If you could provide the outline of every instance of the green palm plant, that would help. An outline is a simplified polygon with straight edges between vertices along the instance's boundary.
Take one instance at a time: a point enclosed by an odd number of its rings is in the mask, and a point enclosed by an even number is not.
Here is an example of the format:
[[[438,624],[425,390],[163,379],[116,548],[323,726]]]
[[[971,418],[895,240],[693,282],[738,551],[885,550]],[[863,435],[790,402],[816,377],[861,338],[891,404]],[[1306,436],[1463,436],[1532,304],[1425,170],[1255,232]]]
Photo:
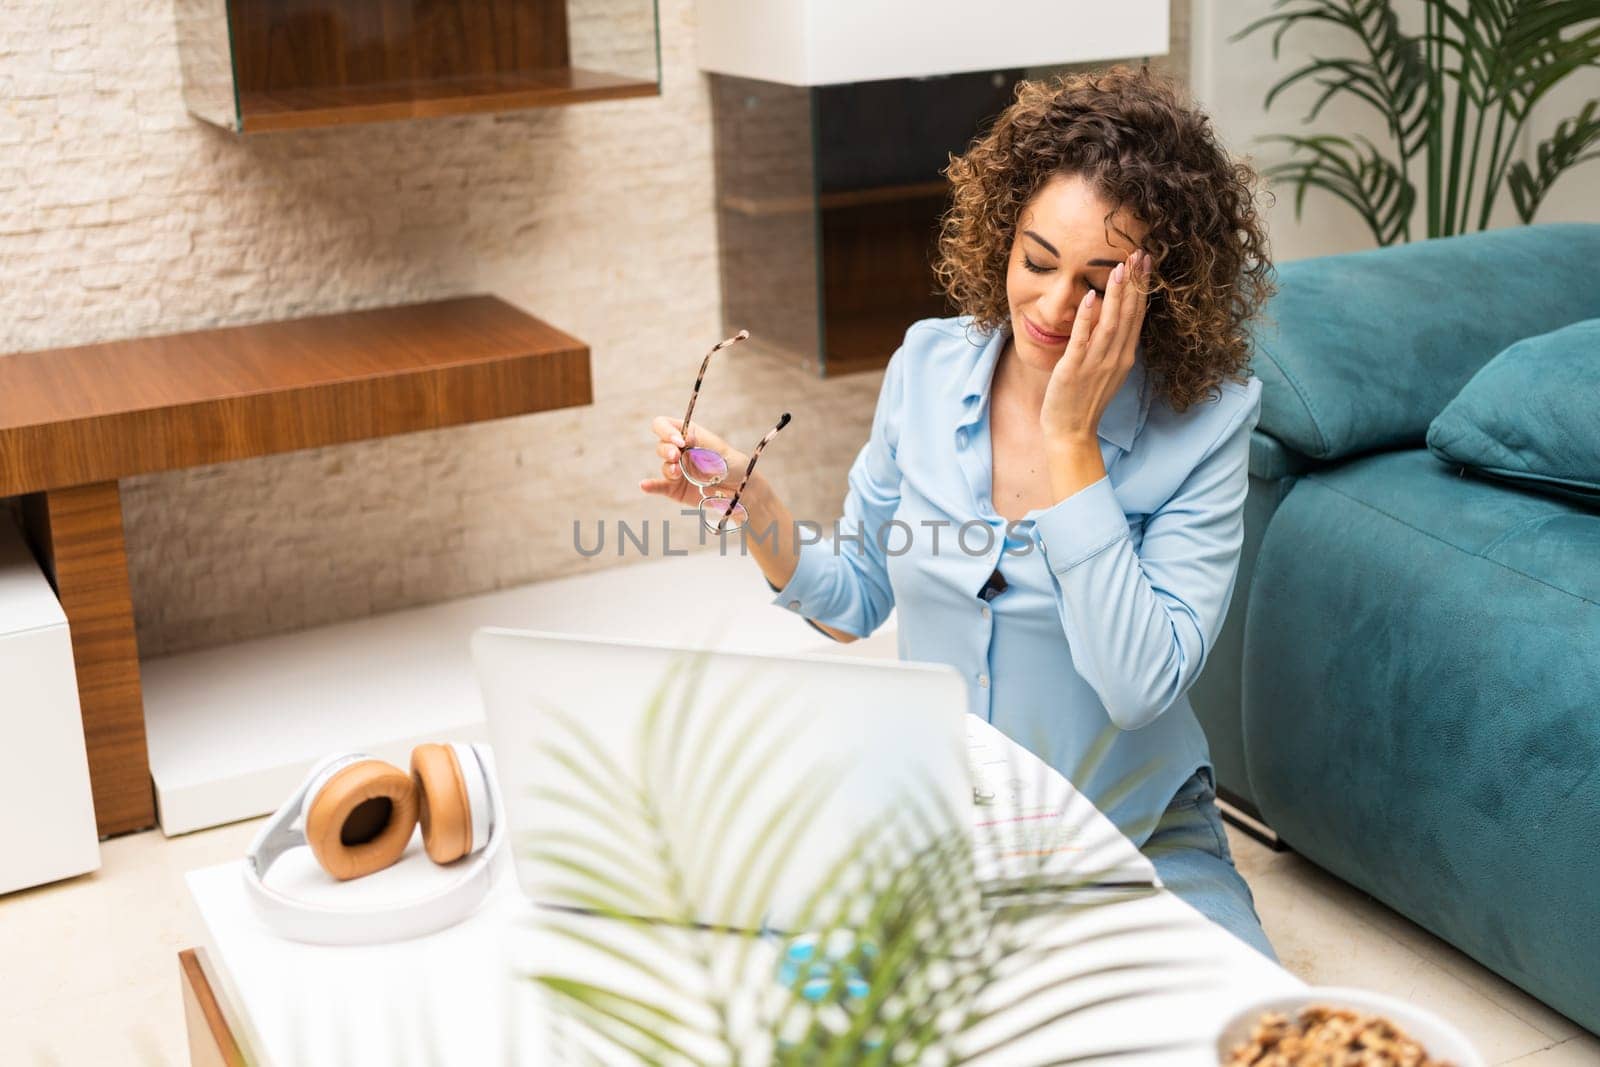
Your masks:
[[[1556,179],[1568,169],[1600,155],[1600,118],[1592,99],[1536,146],[1533,165],[1514,157],[1515,147],[1536,103],[1574,71],[1600,66],[1600,0],[1423,0],[1423,32],[1405,33],[1391,0],[1276,0],[1274,12],[1249,24],[1229,39],[1238,40],[1270,25],[1275,60],[1285,32],[1302,24],[1330,25],[1349,31],[1359,43],[1354,57],[1317,57],[1272,85],[1265,99],[1266,109],[1288,87],[1309,78],[1322,89],[1304,122],[1312,123],[1329,99],[1340,93],[1355,97],[1376,109],[1386,122],[1390,144],[1380,147],[1367,138],[1319,134],[1273,134],[1259,140],[1288,144],[1292,158],[1262,169],[1265,176],[1294,182],[1296,218],[1300,218],[1307,189],[1319,188],[1350,204],[1361,216],[1381,246],[1412,239],[1412,216],[1419,197],[1425,200],[1428,238],[1484,229],[1503,187],[1508,187],[1521,222],[1530,223]]]
[[[1169,988],[1176,979],[1171,961],[1097,956],[1095,943],[1154,928],[1072,922],[1149,889],[1107,894],[1091,856],[1070,879],[1045,876],[1043,859],[998,891],[980,883],[967,811],[951,809],[931,788],[908,788],[893,817],[849,842],[826,873],[795,871],[792,846],[807,829],[807,814],[837,781],[837,768],[814,767],[752,836],[730,827],[774,760],[781,760],[801,714],[784,692],[761,693],[756,675],[731,688],[757,704],[736,713],[703,693],[704,653],[677,659],[650,697],[634,767],[607,752],[575,716],[544,708],[555,728],[541,742],[542,753],[570,773],[566,786],[536,790],[541,803],[571,805],[604,832],[525,840],[518,848],[552,874],[544,896],[567,906],[540,909],[532,922],[576,953],[605,961],[609,980],[580,979],[559,966],[526,973],[559,1022],[560,1062],[680,1064],[966,1064],[1001,1055],[1081,1012]],[[781,932],[769,926],[766,897],[799,872],[813,888],[789,925]],[[1042,824],[1036,830],[992,844],[1022,856],[1043,855],[1080,826]],[[1066,1063],[1158,1051],[1133,1037],[1122,1047],[1053,1051],[1042,1062]],[[719,913],[739,916],[731,927],[706,928],[695,902],[719,895]],[[726,853],[749,839],[763,844],[740,855]],[[1184,972],[1183,983],[1207,977]]]

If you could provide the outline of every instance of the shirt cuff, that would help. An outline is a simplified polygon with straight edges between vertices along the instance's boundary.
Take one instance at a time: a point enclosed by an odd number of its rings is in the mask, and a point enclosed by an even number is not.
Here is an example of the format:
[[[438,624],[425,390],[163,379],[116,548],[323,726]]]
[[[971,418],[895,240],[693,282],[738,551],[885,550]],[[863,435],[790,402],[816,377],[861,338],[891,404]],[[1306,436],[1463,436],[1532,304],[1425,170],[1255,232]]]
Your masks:
[[[788,582],[782,589],[767,580],[769,587],[777,594],[771,603],[802,616],[809,626],[836,642],[836,637],[817,624],[808,614],[817,599],[816,585],[819,578],[820,561],[816,560],[812,545],[803,545],[797,555],[796,568]]]
[[[1130,535],[1126,517],[1112,489],[1109,476],[1105,476],[1038,515],[1034,521],[1035,532],[1050,571],[1059,576]]]

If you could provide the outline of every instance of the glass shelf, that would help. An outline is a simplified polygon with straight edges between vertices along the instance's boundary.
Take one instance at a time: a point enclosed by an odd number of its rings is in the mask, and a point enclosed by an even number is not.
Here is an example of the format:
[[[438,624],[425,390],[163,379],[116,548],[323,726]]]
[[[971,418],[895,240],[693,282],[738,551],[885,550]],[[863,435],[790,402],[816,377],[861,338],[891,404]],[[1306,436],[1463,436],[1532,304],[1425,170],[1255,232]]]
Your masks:
[[[177,0],[177,21],[187,107],[198,117],[237,132],[251,133],[509,110],[659,94],[658,20],[652,0]]]
[[[908,326],[917,319],[955,314],[940,292],[932,269],[940,218],[948,204],[948,186],[941,173],[951,153],[960,154],[985,123],[1010,103],[1016,82],[1033,71],[1016,69],[824,86],[794,86],[717,74],[711,75],[719,236],[725,327],[751,329],[751,346],[775,352],[826,376],[881,368],[899,345]]]

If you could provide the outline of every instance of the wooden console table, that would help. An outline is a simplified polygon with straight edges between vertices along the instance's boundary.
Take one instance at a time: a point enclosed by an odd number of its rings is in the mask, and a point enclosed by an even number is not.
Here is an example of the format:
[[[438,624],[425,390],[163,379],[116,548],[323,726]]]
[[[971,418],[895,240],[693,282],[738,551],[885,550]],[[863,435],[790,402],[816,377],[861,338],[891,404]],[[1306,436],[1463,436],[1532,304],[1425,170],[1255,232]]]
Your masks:
[[[153,827],[156,818],[147,757],[139,665],[121,519],[119,478],[587,404],[593,401],[588,348],[583,343],[492,296],[472,296],[420,304],[60,349],[0,356],[0,497],[22,496],[25,525],[69,620],[98,829],[102,836]]]

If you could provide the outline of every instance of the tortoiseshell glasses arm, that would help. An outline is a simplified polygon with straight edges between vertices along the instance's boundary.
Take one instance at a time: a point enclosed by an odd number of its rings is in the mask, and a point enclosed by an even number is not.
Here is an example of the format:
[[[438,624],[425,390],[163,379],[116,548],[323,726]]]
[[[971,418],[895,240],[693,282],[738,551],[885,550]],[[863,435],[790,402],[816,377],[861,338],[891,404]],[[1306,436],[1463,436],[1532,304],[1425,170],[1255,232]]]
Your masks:
[[[690,421],[711,357],[717,352],[749,337],[749,330],[741,330],[737,334],[718,343],[712,347],[705,357],[699,370],[692,394],[680,428],[685,441],[688,442]]]
[[[777,423],[761,440],[753,451],[742,480],[731,498],[722,518],[718,521],[717,533],[722,532],[728,516],[733,513],[746,487],[761,452],[764,448],[791,420],[791,414],[785,412]]]

